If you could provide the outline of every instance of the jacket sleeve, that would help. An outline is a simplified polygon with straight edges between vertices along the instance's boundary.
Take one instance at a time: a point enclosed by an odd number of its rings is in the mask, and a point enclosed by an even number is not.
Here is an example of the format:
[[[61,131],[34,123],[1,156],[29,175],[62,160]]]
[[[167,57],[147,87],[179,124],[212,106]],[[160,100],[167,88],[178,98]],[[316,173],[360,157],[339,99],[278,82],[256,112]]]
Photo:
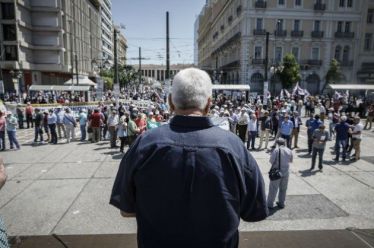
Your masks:
[[[265,188],[263,178],[260,170],[257,163],[251,155],[245,150],[245,157],[243,167],[243,172],[244,182],[245,186],[243,194],[241,198],[241,204],[240,215],[243,220],[249,222],[253,222],[260,221],[264,219],[268,216],[268,209],[266,203],[266,199]]]

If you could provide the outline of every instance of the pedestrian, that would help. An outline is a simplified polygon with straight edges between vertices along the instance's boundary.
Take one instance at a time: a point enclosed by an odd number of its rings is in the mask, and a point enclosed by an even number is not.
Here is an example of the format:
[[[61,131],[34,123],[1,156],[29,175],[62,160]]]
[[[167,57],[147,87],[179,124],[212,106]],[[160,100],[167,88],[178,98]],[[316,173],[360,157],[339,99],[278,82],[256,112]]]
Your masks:
[[[30,102],[27,102],[27,105],[25,109],[26,118],[27,128],[30,128],[30,125],[32,129],[34,127],[33,118],[33,113],[34,111],[32,106]]]
[[[128,140],[129,146],[131,146],[135,140],[138,135],[140,134],[140,130],[135,121],[136,120],[138,119],[138,115],[136,113],[132,113],[130,116],[130,118],[128,124]]]
[[[344,162],[346,161],[347,149],[347,144],[349,137],[349,133],[351,133],[351,131],[350,126],[345,122],[347,121],[347,117],[342,115],[340,123],[335,126],[336,139],[335,146],[335,152],[336,156],[334,160],[334,161],[338,162],[339,161],[340,153],[340,147],[342,150],[342,161]]]
[[[128,115],[129,114],[125,113],[119,118],[119,122],[117,132],[117,136],[119,137],[120,141],[120,152],[123,153],[124,153],[124,146],[125,146],[127,142],[127,138],[128,134],[127,129]]]
[[[355,150],[354,158],[352,158],[352,160],[357,161],[360,159],[360,146],[362,138],[363,125],[361,123],[360,117],[356,116],[358,117],[355,117],[355,124],[353,127],[352,133],[352,137],[353,147]]]
[[[51,138],[50,143],[53,144],[57,144],[58,140],[57,131],[56,132],[57,124],[57,115],[55,114],[53,109],[51,109],[49,110],[48,121],[47,119],[49,130],[50,130]]]
[[[239,238],[238,228],[240,221],[240,217],[245,221],[259,221],[266,218],[268,211],[265,197],[263,178],[256,162],[236,136],[214,125],[208,115],[211,101],[212,87],[210,76],[205,72],[193,68],[180,71],[174,78],[169,99],[170,108],[175,115],[170,123],[146,132],[139,136],[127,152],[121,163],[113,188],[110,203],[121,210],[122,217],[136,216],[138,226],[138,247],[145,247],[181,248],[202,247],[212,247],[216,248],[231,247],[238,248]]]
[[[323,156],[326,145],[327,140],[329,140],[329,132],[325,130],[325,125],[321,124],[318,129],[317,129],[313,132],[313,136],[312,155],[312,165],[310,171],[314,170],[316,161],[317,153],[319,158],[318,167],[319,169],[322,173],[323,165]]]
[[[0,217],[0,247],[3,248],[9,248],[8,239],[5,225],[2,219]],[[7,175],[5,170],[4,163],[2,157],[0,157],[0,191],[5,184],[7,179]]]
[[[101,130],[100,134],[101,136],[101,140],[106,140],[108,131],[108,127],[107,123],[108,117],[107,108],[108,107],[104,106],[101,112],[102,119],[101,124]]]
[[[292,146],[292,140],[294,140],[294,148],[299,148],[298,145],[298,139],[300,131],[300,126],[303,125],[303,124],[298,112],[296,111],[294,111],[293,116],[292,115],[291,120],[293,124],[293,128],[292,133],[291,140],[290,142]]]
[[[10,145],[10,149],[15,149],[13,148],[20,149],[20,146],[16,136],[17,125],[18,121],[16,117],[10,112],[7,112],[6,125],[7,132],[9,140]]]
[[[100,110],[97,108],[95,108],[93,113],[90,117],[90,125],[92,129],[92,142],[95,143],[99,141],[101,137],[100,136],[101,126],[104,119],[103,115],[101,115]]]
[[[72,113],[71,112],[70,108],[66,108],[63,120],[63,123],[65,127],[66,131],[66,135],[67,143],[71,143],[69,142],[75,140],[75,128],[77,125],[77,123]]]
[[[261,119],[261,125],[260,127],[261,131],[260,136],[260,140],[259,149],[263,148],[262,147],[263,140],[265,139],[265,149],[267,149],[268,144],[269,140],[269,136],[271,128],[271,119],[269,116],[269,112],[265,110],[263,118],[262,116]]]
[[[56,112],[57,120],[57,127],[58,135],[59,139],[62,139],[62,137],[66,138],[66,133],[65,126],[63,122],[64,117],[65,113],[62,109],[61,105],[56,108],[57,110],[57,114]]]
[[[48,120],[49,114],[47,110],[46,109],[43,113],[43,129],[46,135],[47,135],[47,139],[45,140],[47,143],[50,142],[51,138],[50,133],[48,122]]]
[[[80,110],[79,119],[80,129],[81,133],[81,137],[80,141],[82,142],[86,140],[86,128],[88,119],[86,111],[86,109],[82,109]]]
[[[319,115],[315,115],[313,119],[313,114],[310,114],[310,119],[308,119],[306,123],[308,140],[308,155],[310,155],[312,154],[313,142],[314,142],[313,135],[314,131],[319,128],[320,125],[322,125],[322,123],[319,118]]]
[[[252,151],[253,150],[255,150],[255,142],[257,134],[257,119],[255,114],[251,114],[247,127],[248,128],[247,132],[248,134],[247,149],[249,150],[251,146]]]
[[[34,128],[34,143],[37,143],[38,141],[38,136],[40,139],[40,143],[44,143],[43,136],[43,123],[44,115],[41,113],[39,108],[35,108]]]
[[[24,112],[21,105],[19,104],[18,103],[16,110],[18,121],[18,127],[21,129],[25,128],[24,127]]]
[[[267,202],[267,206],[271,209],[275,208],[274,203],[275,199],[278,193],[278,202],[275,202],[277,206],[282,209],[285,207],[285,203],[288,184],[289,176],[289,169],[290,165],[293,161],[293,155],[291,149],[285,146],[286,142],[283,138],[279,138],[276,142],[279,146],[273,150],[269,161],[271,164],[271,169],[277,168],[281,172],[282,178],[275,180],[270,180],[269,191]]]
[[[365,129],[371,130],[372,126],[372,124],[374,117],[374,104],[371,104],[368,109],[368,112],[366,121],[364,129],[367,130]],[[368,126],[369,124],[369,128],[367,128]]]
[[[107,124],[110,136],[110,146],[111,148],[115,148],[117,147],[116,143],[117,137],[117,128],[119,120],[119,116],[117,114],[116,110],[112,110],[111,113],[111,114],[108,118]]]
[[[289,120],[289,117],[287,113],[284,117],[284,119],[281,123],[280,130],[281,137],[286,140],[286,144],[289,149],[291,149],[291,135],[294,127],[292,122],[293,121]]]
[[[248,112],[247,114],[247,109],[243,107],[241,110],[241,112],[238,119],[238,123],[237,126],[239,137],[242,141],[244,143],[245,143],[246,135],[248,127],[249,117]]]
[[[155,114],[154,116],[153,112],[149,112],[148,114],[147,123],[147,130],[153,129],[158,127],[160,126],[160,122],[156,122],[158,121],[155,118]]]
[[[6,128],[6,123],[5,112],[4,114],[1,110],[0,113],[0,141],[1,149],[3,152],[6,148],[5,136]]]

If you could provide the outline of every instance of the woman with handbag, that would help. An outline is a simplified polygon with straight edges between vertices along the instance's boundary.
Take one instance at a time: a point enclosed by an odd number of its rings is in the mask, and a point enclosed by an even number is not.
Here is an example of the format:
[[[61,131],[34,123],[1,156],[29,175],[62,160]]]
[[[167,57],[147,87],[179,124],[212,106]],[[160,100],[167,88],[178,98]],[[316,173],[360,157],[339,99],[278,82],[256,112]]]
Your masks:
[[[286,192],[287,190],[289,174],[289,167],[293,160],[293,156],[292,152],[289,148],[285,146],[285,141],[282,137],[277,140],[278,147],[274,149],[272,153],[270,158],[270,162],[272,166],[269,175],[270,180],[269,191],[267,202],[268,208],[271,209],[275,208],[274,203],[277,194],[278,192],[278,199],[277,206],[281,209],[285,207]]]

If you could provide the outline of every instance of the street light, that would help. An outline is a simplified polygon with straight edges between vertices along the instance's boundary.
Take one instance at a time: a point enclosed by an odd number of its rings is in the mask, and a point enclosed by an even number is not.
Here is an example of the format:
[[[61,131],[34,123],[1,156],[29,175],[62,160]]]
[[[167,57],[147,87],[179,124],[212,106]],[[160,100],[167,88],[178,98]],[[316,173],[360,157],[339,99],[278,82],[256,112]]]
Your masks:
[[[93,58],[91,63],[94,71],[97,71],[98,68],[100,74],[101,72],[102,69],[106,69],[110,68],[110,61],[109,63],[108,59],[97,59]]]

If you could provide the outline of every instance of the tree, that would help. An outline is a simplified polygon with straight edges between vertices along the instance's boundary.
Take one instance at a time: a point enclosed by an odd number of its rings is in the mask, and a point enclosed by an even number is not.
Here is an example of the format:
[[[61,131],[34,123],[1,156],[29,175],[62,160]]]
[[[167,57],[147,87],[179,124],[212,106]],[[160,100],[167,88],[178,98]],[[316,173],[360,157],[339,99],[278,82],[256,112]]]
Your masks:
[[[277,72],[279,76],[282,83],[283,88],[290,88],[295,84],[300,81],[301,78],[300,73],[300,67],[295,58],[293,54],[286,54],[284,58],[283,59],[283,64],[282,69]]]
[[[342,73],[340,69],[340,65],[338,61],[336,59],[332,59],[330,66],[325,78],[326,78],[326,84],[331,84],[329,83],[337,82],[341,81],[343,77],[342,78]]]
[[[109,69],[107,69],[101,70],[100,75],[101,77],[104,81],[104,88],[107,90],[111,90],[113,89],[113,85],[114,73],[113,67]]]
[[[125,87],[124,86],[129,84],[132,82],[136,81],[138,75],[135,69],[130,65],[122,65],[124,66],[119,66],[119,81],[121,85],[121,87]]]

